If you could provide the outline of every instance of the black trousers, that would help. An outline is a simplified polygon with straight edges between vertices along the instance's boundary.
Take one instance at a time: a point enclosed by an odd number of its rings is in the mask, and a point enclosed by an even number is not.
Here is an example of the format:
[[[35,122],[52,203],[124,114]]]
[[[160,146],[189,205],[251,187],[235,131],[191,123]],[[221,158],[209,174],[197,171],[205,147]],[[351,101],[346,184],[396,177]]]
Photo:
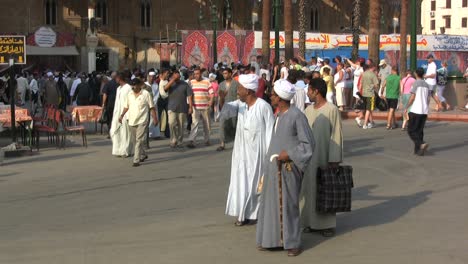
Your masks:
[[[414,148],[414,153],[416,154],[420,150],[421,144],[425,143],[424,140],[424,127],[427,119],[427,115],[423,114],[417,114],[409,112],[408,130],[408,134],[411,139],[414,143],[415,147]]]

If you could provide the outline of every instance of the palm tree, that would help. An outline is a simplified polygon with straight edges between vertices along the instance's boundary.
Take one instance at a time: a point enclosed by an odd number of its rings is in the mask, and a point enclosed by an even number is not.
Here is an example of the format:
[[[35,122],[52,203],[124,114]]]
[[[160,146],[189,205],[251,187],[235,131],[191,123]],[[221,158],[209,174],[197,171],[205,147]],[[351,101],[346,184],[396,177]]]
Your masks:
[[[283,1],[284,7],[284,15],[283,13],[284,20],[285,42],[285,59],[289,59],[293,58],[294,54],[293,41],[293,17],[292,0],[285,0]]]
[[[351,56],[353,61],[357,60],[359,56],[359,38],[360,30],[361,10],[361,0],[354,0],[353,19],[352,24],[353,44],[353,48]]]
[[[299,8],[298,12],[299,24],[299,55],[304,58],[305,57],[306,45],[305,40],[306,42],[306,22],[307,20],[305,12],[307,1],[308,0],[299,0],[299,4],[298,8]]]
[[[368,44],[369,58],[373,60],[375,64],[378,63],[379,59],[380,33],[380,23],[381,13],[380,0],[369,0],[369,39]]]
[[[262,48],[263,62],[265,63],[269,63],[270,61],[270,29],[271,7],[271,0],[263,0],[262,13]]]
[[[406,72],[407,66],[407,21],[408,9],[409,1],[407,0],[401,0],[401,5],[400,26],[400,76],[404,76]]]

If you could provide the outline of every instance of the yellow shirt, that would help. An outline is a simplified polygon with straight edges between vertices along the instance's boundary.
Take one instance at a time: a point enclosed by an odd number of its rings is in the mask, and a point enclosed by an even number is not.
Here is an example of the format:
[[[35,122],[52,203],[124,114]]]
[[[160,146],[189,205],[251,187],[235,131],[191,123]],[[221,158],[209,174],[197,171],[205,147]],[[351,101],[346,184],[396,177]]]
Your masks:
[[[136,95],[133,91],[129,92],[127,99],[125,103],[125,108],[128,108],[127,117],[129,126],[136,126],[148,121],[149,115],[149,110],[154,107],[153,101],[149,92],[145,90],[141,90],[139,95]]]
[[[327,85],[327,92],[333,92],[334,90],[334,84],[331,76],[324,76],[323,79],[326,83]]]

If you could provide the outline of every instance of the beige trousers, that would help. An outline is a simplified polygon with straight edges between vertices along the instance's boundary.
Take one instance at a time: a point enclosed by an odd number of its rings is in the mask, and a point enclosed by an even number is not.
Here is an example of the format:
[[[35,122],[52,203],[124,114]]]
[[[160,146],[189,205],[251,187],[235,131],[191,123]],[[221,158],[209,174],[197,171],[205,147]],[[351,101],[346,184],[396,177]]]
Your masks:
[[[170,131],[170,139],[171,145],[177,145],[175,144],[181,145],[183,141],[184,133],[184,125],[186,121],[187,117],[187,113],[177,113],[172,111],[168,111],[168,120]]]
[[[189,138],[190,141],[195,141],[197,136],[200,123],[201,122],[203,122],[204,136],[205,143],[209,143],[210,133],[210,124],[209,109],[201,110],[194,109],[192,115],[192,121],[191,130]]]
[[[146,146],[146,127],[147,129],[149,123],[145,122],[136,126],[130,126],[131,140],[135,142],[135,149],[134,154],[133,163],[139,163],[140,161],[146,154],[145,150]]]

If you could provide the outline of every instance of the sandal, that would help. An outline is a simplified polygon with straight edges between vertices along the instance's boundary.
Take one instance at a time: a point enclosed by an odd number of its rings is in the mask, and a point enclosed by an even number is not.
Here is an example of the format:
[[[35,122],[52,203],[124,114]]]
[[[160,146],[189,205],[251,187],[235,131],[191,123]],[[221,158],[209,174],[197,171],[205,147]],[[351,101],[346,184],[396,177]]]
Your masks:
[[[303,251],[299,248],[295,248],[297,249],[290,249],[288,250],[288,254],[286,254],[290,257],[294,257],[300,255],[302,252]]]
[[[238,227],[246,225],[246,221],[236,221],[235,224],[235,226],[239,226]]]
[[[220,146],[215,150],[218,151],[224,151],[225,149],[225,147],[224,146]]]
[[[335,229],[331,228],[329,229],[327,229],[321,230],[321,233],[323,237],[333,237],[335,234]]]

